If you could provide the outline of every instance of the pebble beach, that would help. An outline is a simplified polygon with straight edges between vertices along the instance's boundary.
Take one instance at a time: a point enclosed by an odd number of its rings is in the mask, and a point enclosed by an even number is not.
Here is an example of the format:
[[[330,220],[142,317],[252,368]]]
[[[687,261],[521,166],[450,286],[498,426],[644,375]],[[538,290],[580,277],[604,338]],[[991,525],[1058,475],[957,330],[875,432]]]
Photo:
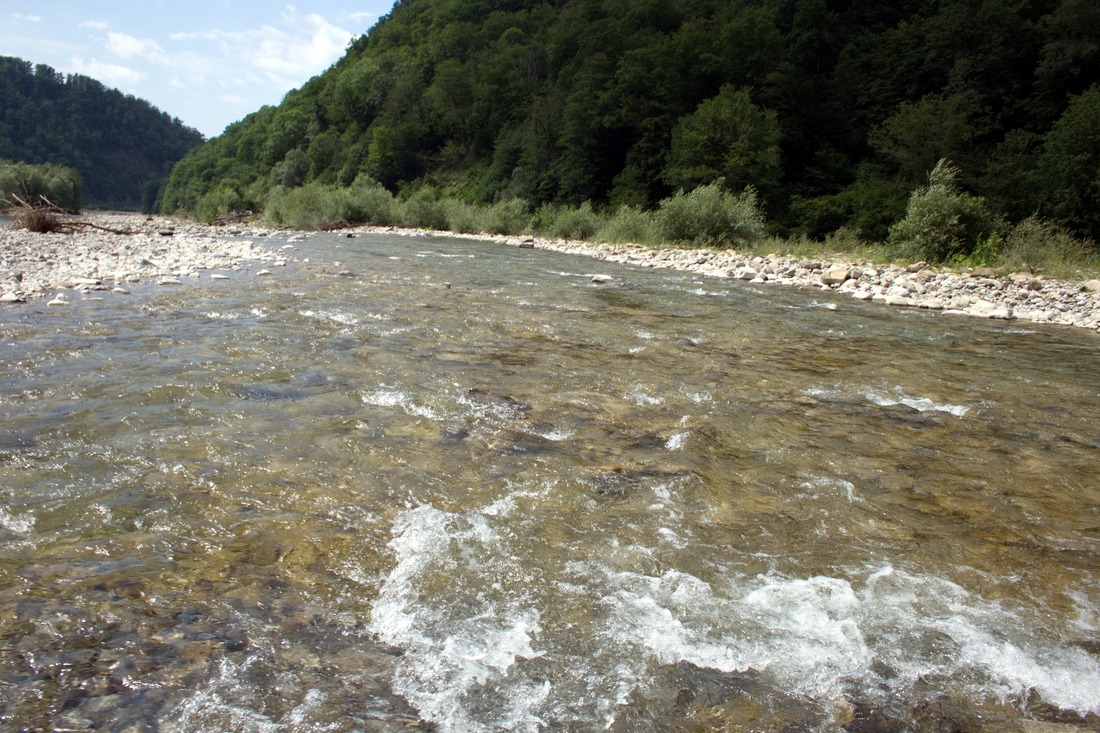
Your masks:
[[[959,272],[918,263],[907,266],[846,261],[840,256],[828,259],[746,253],[729,250],[654,248],[625,244],[605,244],[523,237],[482,235],[474,238],[525,248],[544,249],[637,266],[673,269],[710,277],[737,279],[764,286],[792,286],[833,292],[890,307],[916,308],[948,314],[1062,325],[1100,331],[1100,280],[1074,281],[1047,279],[1027,273],[1000,274],[985,267]],[[50,305],[64,306],[82,297],[125,296],[134,284],[180,285],[191,279],[272,275],[273,269],[295,261],[282,245],[267,241],[276,231],[251,225],[207,226],[165,218],[125,214],[96,214],[81,220],[103,228],[83,228],[69,234],[34,234],[8,226],[0,227],[0,303],[9,306],[44,297]],[[412,236],[472,236],[410,229],[365,227],[344,231],[349,236],[367,232]],[[609,279],[596,277],[594,283],[607,283]],[[133,232],[120,235],[104,229]]]

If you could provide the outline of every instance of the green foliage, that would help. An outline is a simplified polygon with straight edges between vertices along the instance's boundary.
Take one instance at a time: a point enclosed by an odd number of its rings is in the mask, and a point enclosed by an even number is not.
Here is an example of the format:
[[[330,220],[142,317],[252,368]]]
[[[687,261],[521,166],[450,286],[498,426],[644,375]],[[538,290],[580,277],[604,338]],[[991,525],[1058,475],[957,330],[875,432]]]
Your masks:
[[[1044,139],[1040,162],[1041,180],[1044,185],[1044,210],[1055,220],[1073,228],[1087,237],[1100,238],[1100,88],[1094,87],[1072,99],[1067,108]]]
[[[50,67],[0,55],[0,153],[0,157],[35,164],[51,163],[78,170],[83,182],[83,197],[88,205],[138,210],[148,198],[145,186],[165,178],[171,166],[202,141],[202,135],[141,100],[106,87],[92,79],[79,75],[62,76]]]
[[[600,219],[589,202],[584,202],[578,207],[556,207],[550,206],[544,207],[539,213],[539,229],[548,235],[559,239],[588,241],[594,238],[601,225]]]
[[[656,214],[657,224],[662,237],[668,241],[719,246],[751,245],[765,237],[765,220],[758,203],[755,190],[749,187],[739,194],[731,194],[724,186],[724,182],[720,180],[709,185],[699,187],[688,193],[679,190],[671,197],[662,201]]]
[[[779,145],[781,136],[776,113],[757,108],[752,102],[748,91],[727,85],[722,88],[718,95],[701,103],[693,113],[680,118],[672,132],[671,148],[664,178],[671,186],[689,189],[708,184],[718,178],[724,178],[732,190],[750,186],[772,189],[777,187],[781,170]]]
[[[405,226],[433,230],[447,230],[449,225],[448,206],[447,202],[440,197],[439,192],[429,186],[425,186],[414,193],[406,199],[400,202],[398,218],[398,222]]]
[[[34,165],[0,160],[0,209],[17,207],[14,196],[18,197],[29,203],[36,202],[40,197],[44,197],[56,206],[75,212],[81,210],[82,198],[82,180],[79,172],[74,169],[52,164]]]
[[[988,210],[983,199],[961,191],[956,184],[957,171],[945,160],[940,160],[929,177],[928,186],[915,190],[910,198],[905,218],[891,227],[888,242],[899,255],[916,260],[922,259],[934,262],[944,262],[957,256],[970,254],[978,243],[996,231],[996,221]]]
[[[596,234],[596,240],[602,242],[653,245],[660,243],[660,235],[657,223],[654,216],[650,213],[631,206],[621,206],[605,221]]]
[[[227,183],[217,188],[210,190],[200,199],[195,208],[194,213],[199,220],[208,223],[212,223],[220,217],[230,214],[254,210],[254,204],[246,200],[239,189]]]
[[[1100,205],[1096,205],[1094,83],[1100,76],[1100,46],[1095,41],[1096,3],[1089,0],[951,0],[887,3],[804,0],[629,2],[622,0],[528,0],[495,4],[478,0],[403,0],[329,70],[286,96],[281,105],[251,115],[176,165],[163,197],[164,209],[193,211],[206,194],[227,183],[260,202],[277,189],[318,183],[346,185],[365,173],[399,196],[403,220],[481,230],[480,212],[414,195],[429,182],[444,181],[456,199],[472,204],[521,199],[554,222],[587,200],[593,212],[625,205],[648,212],[680,188],[689,191],[724,176],[731,191],[751,185],[775,217],[771,229],[821,238],[844,226],[866,238],[883,239],[905,212],[909,194],[941,157],[963,165],[965,189],[1014,222],[1035,211],[1082,236],[1099,236]],[[492,228],[513,229],[514,219]]]
[[[313,183],[294,189],[278,189],[272,193],[264,213],[266,218],[273,224],[301,229],[323,229],[346,224],[369,224],[383,226],[395,223],[397,219],[395,202],[391,194],[375,182],[365,179],[356,181],[354,185],[346,187],[329,184]]]
[[[1038,217],[1032,216],[1015,225],[1005,238],[1000,263],[1006,269],[1021,270],[1052,277],[1072,278],[1081,276],[1082,272],[1096,272],[1100,267],[1100,255],[1093,243],[1076,238],[1068,231]]]

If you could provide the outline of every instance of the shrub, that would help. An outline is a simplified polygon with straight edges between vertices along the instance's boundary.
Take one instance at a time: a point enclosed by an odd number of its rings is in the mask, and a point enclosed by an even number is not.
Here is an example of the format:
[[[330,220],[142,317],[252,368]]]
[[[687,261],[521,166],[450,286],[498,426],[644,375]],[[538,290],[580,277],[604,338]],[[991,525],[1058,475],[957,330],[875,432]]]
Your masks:
[[[441,200],[436,190],[429,186],[425,186],[414,193],[406,200],[398,203],[397,210],[399,223],[406,226],[434,230],[447,230],[449,226],[447,204]]]
[[[270,194],[264,215],[277,226],[286,226],[302,229],[322,229],[341,218],[341,208],[338,201],[338,194],[334,187],[313,183],[294,189],[277,188]]]
[[[593,240],[601,224],[599,217],[593,210],[589,202],[585,202],[576,208],[564,207],[556,207],[552,209],[545,209],[543,213],[553,214],[548,221],[543,221],[546,226],[545,231],[551,236],[562,239],[571,240]]]
[[[656,216],[659,233],[668,241],[720,246],[739,245],[749,245],[762,239],[765,235],[765,221],[757,200],[756,190],[749,186],[740,194],[733,194],[724,188],[724,181],[720,179],[714,183],[699,187],[685,194],[682,189],[660,203]]]
[[[194,209],[194,215],[201,221],[208,224],[213,222],[220,217],[236,213],[253,210],[255,206],[245,198],[237,187],[228,184],[224,184],[209,191],[200,198]]]
[[[389,226],[396,222],[395,202],[392,194],[379,183],[365,176],[359,176],[352,186],[344,190],[345,201],[343,218],[351,223],[363,223],[379,226]]]
[[[1014,270],[1025,270],[1035,274],[1042,274],[1055,277],[1072,278],[1080,276],[1084,272],[1095,272],[1100,265],[1100,259],[1092,243],[1078,239],[1068,231],[1048,221],[1033,216],[1022,221],[1010,230],[1005,239],[1001,260],[1002,266]]]
[[[596,240],[602,242],[643,244],[650,245],[659,243],[660,237],[657,224],[653,215],[638,208],[623,205],[611,217],[607,219],[596,234]]]
[[[971,253],[978,243],[985,240],[996,231],[996,220],[986,207],[984,199],[959,190],[955,182],[957,171],[945,160],[939,160],[929,178],[929,185],[912,192],[905,217],[890,228],[888,243],[898,255],[912,259],[942,262],[960,255],[965,256]]]
[[[485,217],[483,208],[458,199],[450,198],[443,202],[447,221],[451,231],[467,234],[482,233],[485,229],[484,223]]]
[[[75,169],[53,164],[34,165],[25,163],[0,160],[0,209],[17,207],[16,196],[28,203],[36,202],[44,198],[54,205],[74,213],[79,212],[82,204],[82,177]]]
[[[485,212],[486,216],[482,231],[494,234],[507,235],[521,233],[527,229],[529,218],[529,206],[526,200],[519,198],[512,198],[495,203]]]

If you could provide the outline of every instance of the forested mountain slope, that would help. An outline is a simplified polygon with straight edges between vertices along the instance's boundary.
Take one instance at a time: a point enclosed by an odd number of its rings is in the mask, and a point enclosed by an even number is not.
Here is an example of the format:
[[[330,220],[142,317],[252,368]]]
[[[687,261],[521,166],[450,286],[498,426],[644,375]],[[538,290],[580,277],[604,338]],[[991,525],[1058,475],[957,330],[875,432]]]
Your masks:
[[[0,57],[0,159],[64,165],[79,170],[84,182],[84,202],[95,206],[136,209],[142,205],[143,187],[147,197],[154,198],[158,182],[166,177],[172,165],[203,140],[201,134],[142,100],[106,87],[96,80],[80,75],[62,76],[47,65],[37,65],[12,57]]]
[[[1037,213],[1084,236],[1100,238],[1100,11],[1093,0],[454,0],[403,0],[367,34],[351,44],[344,58],[273,108],[262,109],[194,151],[175,168],[165,198],[166,208],[194,208],[205,196],[256,210],[273,190],[313,182],[346,184],[366,175],[394,190],[427,183],[455,188],[474,201],[518,197],[534,206],[546,202],[650,206],[675,190],[723,179],[732,190],[754,185],[778,229],[820,236],[845,225],[877,239],[904,213],[908,193],[925,182],[938,159],[948,158],[961,170],[960,182],[1011,221]]]

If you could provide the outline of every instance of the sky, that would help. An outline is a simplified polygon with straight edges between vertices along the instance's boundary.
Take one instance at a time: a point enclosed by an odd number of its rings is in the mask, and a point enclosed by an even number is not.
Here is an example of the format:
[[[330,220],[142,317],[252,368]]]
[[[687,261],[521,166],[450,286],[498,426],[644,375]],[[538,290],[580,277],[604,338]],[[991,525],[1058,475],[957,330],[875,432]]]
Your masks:
[[[144,0],[137,2],[70,0],[0,0],[0,56],[14,56],[36,64],[45,64],[64,74],[78,73],[145,100],[210,138],[220,134],[225,127],[268,104],[278,104],[287,92],[298,87],[342,57],[350,41],[362,34],[393,8],[394,0],[316,0],[298,5],[281,0]]]

